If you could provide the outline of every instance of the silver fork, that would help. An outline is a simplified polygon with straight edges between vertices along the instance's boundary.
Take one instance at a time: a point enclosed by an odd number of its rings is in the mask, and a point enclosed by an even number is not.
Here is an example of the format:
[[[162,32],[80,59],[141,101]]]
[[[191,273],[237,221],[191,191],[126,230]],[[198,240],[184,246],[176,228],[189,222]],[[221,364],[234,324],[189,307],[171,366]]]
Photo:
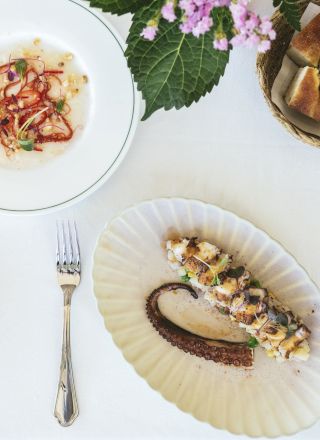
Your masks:
[[[72,225],[68,220],[67,222],[57,222],[57,270],[58,282],[63,292],[64,298],[64,319],[63,336],[62,355],[60,369],[60,376],[54,414],[62,426],[68,426],[72,424],[77,417],[79,413],[72,369],[70,338],[70,319],[71,299],[74,291],[80,282],[80,253],[76,225],[73,221]]]

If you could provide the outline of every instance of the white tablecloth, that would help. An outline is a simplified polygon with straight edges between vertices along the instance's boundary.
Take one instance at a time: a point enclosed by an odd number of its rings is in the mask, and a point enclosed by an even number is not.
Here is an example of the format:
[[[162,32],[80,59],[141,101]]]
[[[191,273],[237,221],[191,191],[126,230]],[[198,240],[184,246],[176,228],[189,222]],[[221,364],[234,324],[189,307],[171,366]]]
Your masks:
[[[97,308],[91,280],[92,256],[97,238],[105,223],[124,208],[139,201],[161,196],[178,196],[201,199],[228,209],[251,221],[283,244],[307,270],[315,282],[320,284],[320,151],[296,141],[271,115],[263,99],[255,73],[255,53],[247,50],[237,50],[232,53],[231,62],[219,88],[188,110],[155,113],[151,119],[139,125],[132,147],[119,169],[98,192],[85,201],[60,213],[35,217],[0,216],[0,257],[1,279],[0,338],[1,355],[0,360],[0,439],[46,439],[159,438],[232,439],[232,434],[219,431],[181,412],[149,387],[124,360],[105,329]],[[62,295],[57,287],[55,273],[55,219],[76,218],[80,234],[83,263],[82,282],[74,297],[72,313],[72,342],[74,371],[81,415],[70,428],[61,428],[52,416],[59,370],[62,322]],[[125,38],[131,17],[108,17]],[[320,423],[294,437],[298,439],[320,438]],[[271,1],[265,6],[266,12],[271,10]]]

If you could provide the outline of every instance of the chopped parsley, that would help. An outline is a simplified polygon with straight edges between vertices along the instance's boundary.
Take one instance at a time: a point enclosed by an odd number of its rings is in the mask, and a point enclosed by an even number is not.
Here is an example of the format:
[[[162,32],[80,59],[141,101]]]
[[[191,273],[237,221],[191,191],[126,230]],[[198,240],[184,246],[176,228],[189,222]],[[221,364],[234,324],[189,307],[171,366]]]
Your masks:
[[[230,268],[227,272],[227,276],[231,278],[235,278],[237,279],[241,277],[244,274],[245,270],[244,266],[240,266],[236,268]]]
[[[211,285],[214,286],[219,286],[221,283],[221,281],[218,275],[219,274],[216,274],[213,279]]]
[[[220,260],[218,265],[221,267],[222,266],[226,265],[229,261],[229,256],[226,256]]]
[[[292,336],[295,332],[297,329],[298,328],[296,323],[291,323],[293,324],[288,324],[287,329],[288,329],[287,331],[286,338],[288,338]]]
[[[248,347],[250,348],[254,348],[258,346],[259,344],[258,340],[255,337],[251,336],[250,337],[247,342]]]
[[[260,284],[259,280],[255,279],[252,279],[250,282],[250,286],[258,288],[262,288],[261,283]]]
[[[190,278],[188,275],[189,274],[186,274],[180,277],[183,282],[189,282]]]
[[[268,315],[269,319],[270,319],[281,325],[285,327],[287,327],[289,323],[288,317],[285,313],[281,312],[279,312],[276,310],[271,308],[271,309],[268,310]]]
[[[280,312],[277,314],[276,321],[276,322],[280,324],[280,325],[287,326],[288,326],[288,316],[284,313]]]

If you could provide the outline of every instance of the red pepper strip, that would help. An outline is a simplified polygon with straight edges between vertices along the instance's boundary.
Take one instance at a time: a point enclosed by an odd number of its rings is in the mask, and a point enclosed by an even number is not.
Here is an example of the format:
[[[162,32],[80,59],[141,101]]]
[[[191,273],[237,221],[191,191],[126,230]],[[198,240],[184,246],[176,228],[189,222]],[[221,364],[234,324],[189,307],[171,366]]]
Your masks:
[[[24,105],[23,109],[24,108],[26,108],[34,106],[34,105],[39,103],[41,99],[41,97],[40,93],[34,90],[26,90],[21,92],[16,96],[23,101]]]
[[[32,113],[28,112],[28,111],[20,118],[19,123],[20,126],[24,126],[23,125],[27,120],[31,118],[35,115],[40,111],[43,109],[41,108],[35,108],[37,109],[32,108],[27,110],[32,110]],[[47,117],[47,112],[43,112],[35,118],[31,125],[33,129],[39,126],[44,123]]]
[[[62,70],[46,70],[42,73],[47,76],[49,75],[53,75],[62,74],[65,72]]]
[[[12,62],[11,62],[0,66],[0,74],[4,74],[9,72],[7,71],[9,71],[11,66],[16,63]]]
[[[39,75],[33,68],[28,70],[27,71],[25,75],[25,83],[23,87],[31,87],[31,85],[33,85],[35,81],[39,79]],[[35,75],[34,78],[29,80],[29,75],[30,77],[32,73],[33,74]]]
[[[4,89],[4,95],[6,98],[12,95],[12,93],[7,92],[12,88],[19,84],[20,82],[20,90],[17,92],[21,91],[21,85],[22,87],[20,80],[18,80],[16,81],[11,83],[7,85]]]
[[[63,111],[62,112],[64,116],[66,116],[71,112],[71,108],[69,104],[68,103],[64,103]]]
[[[46,76],[49,78],[47,79],[49,88],[49,90],[52,86],[52,84],[50,84],[50,79],[53,79],[59,82],[60,85],[62,85],[62,83],[61,79],[57,76],[53,74],[51,75],[51,74]]]
[[[60,142],[67,141],[71,139],[73,135],[73,130],[70,125],[68,121],[61,114],[60,116],[60,122],[63,122],[64,126],[65,127],[61,127],[61,129],[65,129],[68,132],[64,133],[53,133],[46,135],[39,133],[37,140],[38,143],[55,142]]]

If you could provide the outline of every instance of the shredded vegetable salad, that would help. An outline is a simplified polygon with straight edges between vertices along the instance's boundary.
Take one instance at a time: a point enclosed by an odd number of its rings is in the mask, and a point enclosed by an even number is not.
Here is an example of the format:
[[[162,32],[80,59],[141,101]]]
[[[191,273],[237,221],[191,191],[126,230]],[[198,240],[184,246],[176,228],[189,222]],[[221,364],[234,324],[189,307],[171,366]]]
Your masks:
[[[88,78],[84,75],[80,76],[74,75],[65,76],[64,66],[66,62],[72,58],[71,54],[64,55],[64,61],[60,61],[55,68],[48,67],[41,56],[34,57],[14,58],[10,57],[7,63],[0,66],[0,141],[8,157],[22,150],[43,152],[44,144],[51,142],[66,142],[73,138],[74,132],[69,116],[72,111],[69,101],[80,92],[81,84],[87,83]]]

